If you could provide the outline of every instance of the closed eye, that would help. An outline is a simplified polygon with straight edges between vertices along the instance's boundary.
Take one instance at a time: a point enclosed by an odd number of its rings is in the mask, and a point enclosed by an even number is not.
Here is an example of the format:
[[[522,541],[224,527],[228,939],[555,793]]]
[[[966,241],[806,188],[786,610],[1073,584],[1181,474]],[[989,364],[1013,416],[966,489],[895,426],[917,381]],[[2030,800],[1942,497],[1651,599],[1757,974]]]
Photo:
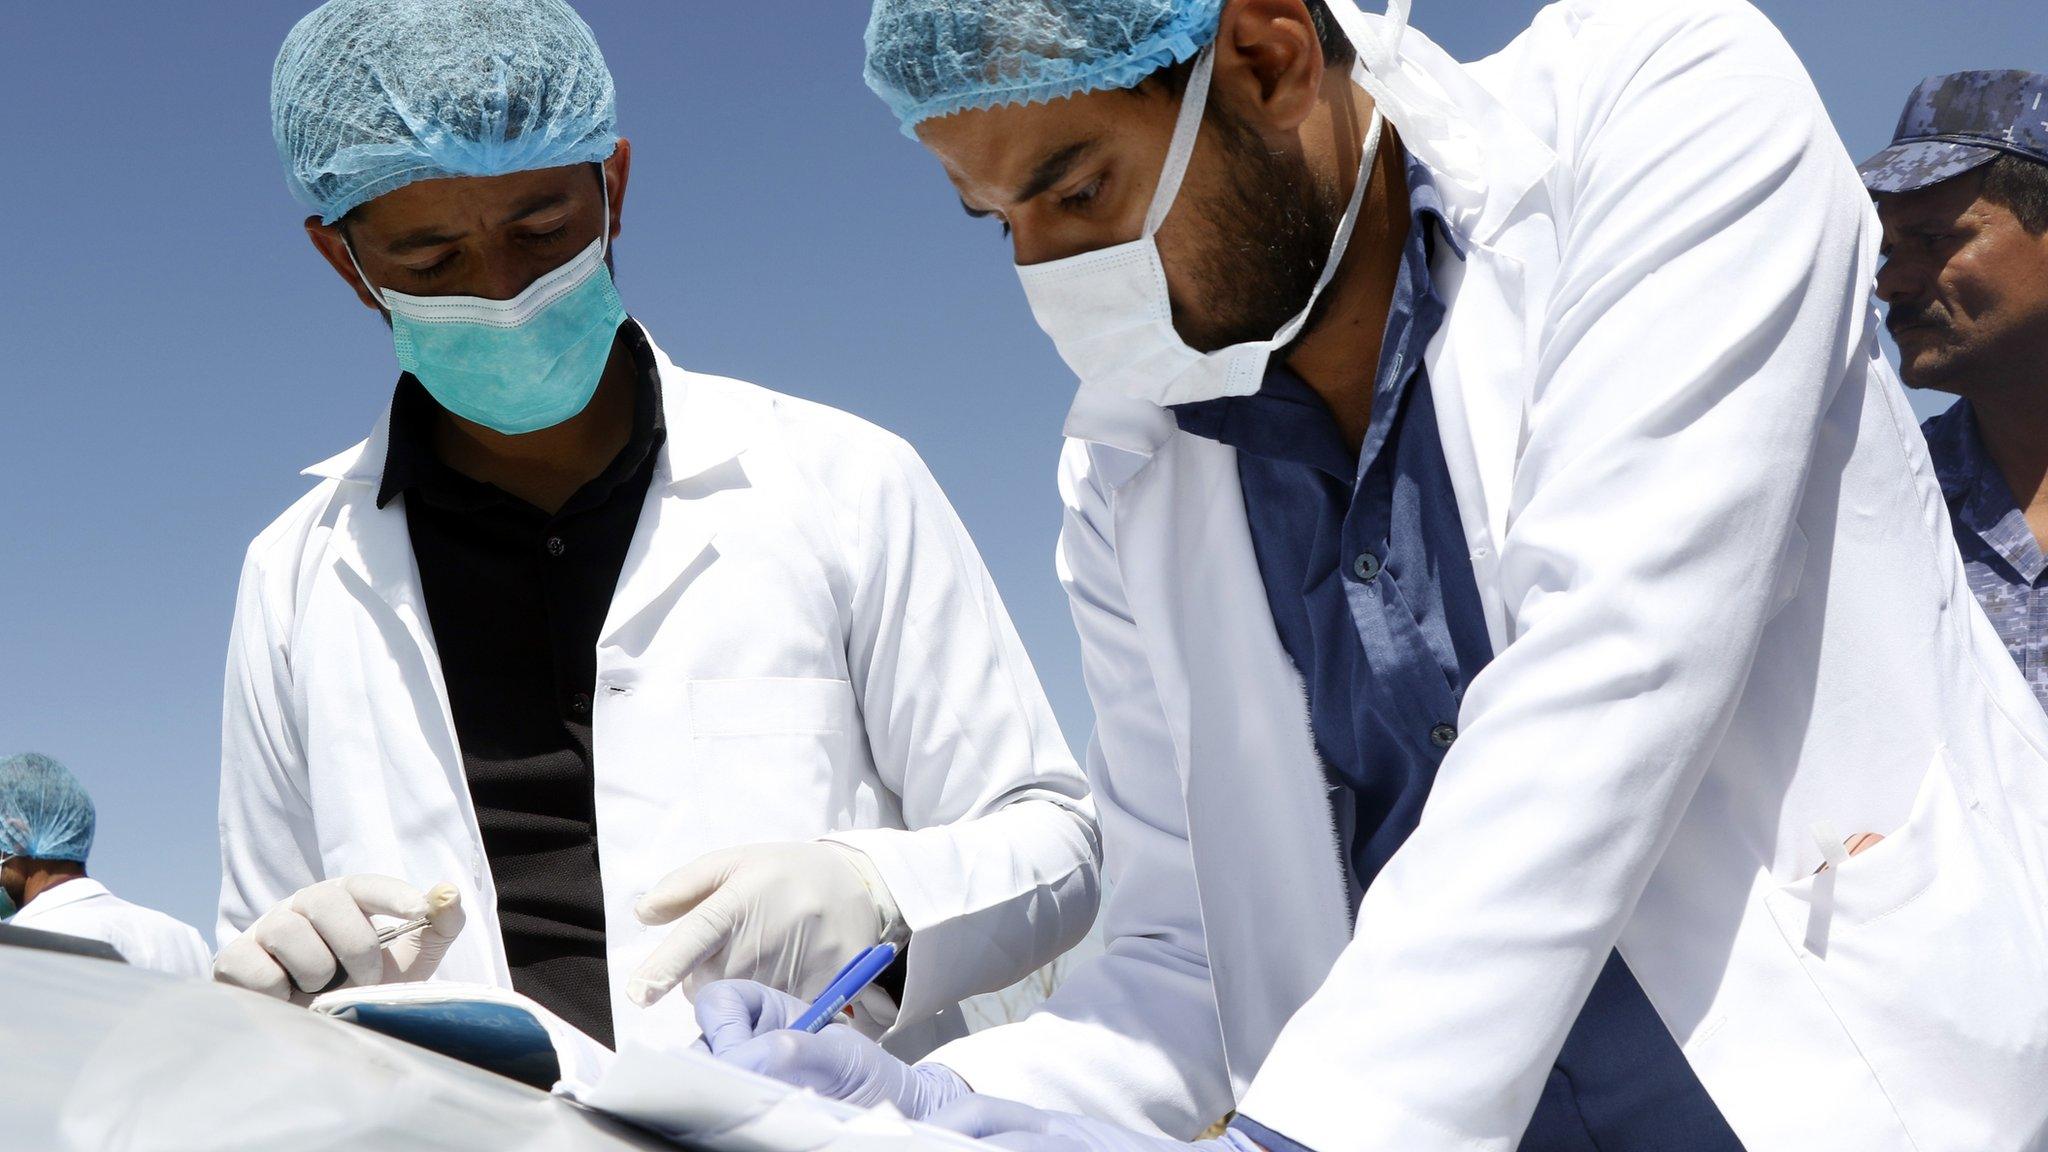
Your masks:
[[[1085,211],[1099,196],[1105,182],[1105,177],[1099,176],[1080,189],[1059,199],[1058,204],[1063,211],[1077,213]]]
[[[994,211],[985,209],[977,209],[967,204],[963,198],[961,205],[963,212],[970,217],[976,219],[984,219],[998,216]],[[1000,223],[1002,235],[1006,238],[1010,237],[1011,229],[1006,219],[1001,219]]]
[[[450,270],[456,261],[458,256],[457,252],[451,252],[434,263],[425,267],[408,269],[411,275],[422,280],[432,280],[438,278]]]

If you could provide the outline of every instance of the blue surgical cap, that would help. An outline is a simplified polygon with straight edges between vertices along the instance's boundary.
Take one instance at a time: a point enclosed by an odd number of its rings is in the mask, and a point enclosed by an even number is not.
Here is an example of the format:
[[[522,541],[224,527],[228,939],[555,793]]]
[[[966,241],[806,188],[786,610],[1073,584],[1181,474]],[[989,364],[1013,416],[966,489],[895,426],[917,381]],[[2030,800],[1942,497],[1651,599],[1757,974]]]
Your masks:
[[[1155,71],[1190,59],[1215,36],[1223,0],[875,0],[866,34],[865,80],[898,116],[905,134],[914,136],[918,123],[965,110],[1050,101],[1094,90],[1131,88]]]
[[[489,176],[603,160],[617,145],[614,83],[589,27],[561,0],[329,0],[299,21],[285,39],[274,67],[271,100],[274,138],[293,194],[329,224],[363,203],[416,181],[455,176]]]
[[[30,753],[0,759],[0,856],[22,856],[44,860],[85,861],[95,836],[95,811],[91,799],[77,779],[59,763],[43,755]]]

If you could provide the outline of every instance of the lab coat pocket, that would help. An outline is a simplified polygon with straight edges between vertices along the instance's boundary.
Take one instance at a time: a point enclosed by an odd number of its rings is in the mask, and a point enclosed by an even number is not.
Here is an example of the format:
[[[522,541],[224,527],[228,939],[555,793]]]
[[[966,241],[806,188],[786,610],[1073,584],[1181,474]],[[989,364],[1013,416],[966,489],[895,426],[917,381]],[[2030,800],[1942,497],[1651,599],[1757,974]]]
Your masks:
[[[852,685],[844,680],[816,678],[697,679],[688,685],[692,774],[703,795],[720,797],[720,803],[744,828],[737,842],[810,838],[845,827],[870,826],[876,822],[871,767]]]
[[[2035,1149],[2048,1122],[2048,966],[2048,904],[1985,808],[1973,773],[1942,751],[1929,770],[1906,824],[1866,852],[1772,892],[1766,903],[1810,980],[1854,1043],[1921,1151]]]

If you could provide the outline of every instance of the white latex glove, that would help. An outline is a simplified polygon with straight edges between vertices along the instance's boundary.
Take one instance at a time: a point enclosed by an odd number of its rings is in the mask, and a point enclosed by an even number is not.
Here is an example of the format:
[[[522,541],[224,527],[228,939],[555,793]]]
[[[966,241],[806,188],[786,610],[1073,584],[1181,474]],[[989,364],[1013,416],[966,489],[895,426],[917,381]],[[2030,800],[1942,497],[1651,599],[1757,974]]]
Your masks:
[[[687,994],[720,979],[748,979],[800,997],[815,997],[854,954],[885,940],[900,940],[903,930],[900,913],[878,874],[863,853],[829,842],[796,842],[748,846],[711,853],[669,874],[640,900],[634,911],[642,923],[676,925],[634,973],[627,994],[638,1005],[649,1006],[681,982]],[[861,1002],[883,1027],[895,1014],[885,995],[870,987]]]
[[[215,980],[302,1004],[308,1003],[343,970],[353,985],[422,981],[431,975],[466,921],[457,889],[444,883],[425,893],[400,880],[381,875],[359,874],[315,883],[270,909],[218,955],[213,966]],[[407,921],[428,916],[430,924],[379,948],[372,915]]]

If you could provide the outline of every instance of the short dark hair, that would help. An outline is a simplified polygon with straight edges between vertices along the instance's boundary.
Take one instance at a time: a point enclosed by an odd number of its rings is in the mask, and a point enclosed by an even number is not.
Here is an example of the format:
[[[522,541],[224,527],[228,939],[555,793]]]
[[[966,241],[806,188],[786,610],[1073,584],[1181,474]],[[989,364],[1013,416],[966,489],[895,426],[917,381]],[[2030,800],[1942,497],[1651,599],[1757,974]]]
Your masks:
[[[2038,236],[2048,232],[2048,165],[2011,153],[2005,153],[1985,167],[1979,194],[1981,198],[2010,209],[2029,233]]]
[[[1321,49],[1326,67],[1348,70],[1356,59],[1356,49],[1329,9],[1327,0],[1304,0]],[[1175,95],[1183,90],[1193,63],[1191,59],[1158,70],[1143,79],[1133,90],[1143,91],[1155,85],[1162,86]]]

